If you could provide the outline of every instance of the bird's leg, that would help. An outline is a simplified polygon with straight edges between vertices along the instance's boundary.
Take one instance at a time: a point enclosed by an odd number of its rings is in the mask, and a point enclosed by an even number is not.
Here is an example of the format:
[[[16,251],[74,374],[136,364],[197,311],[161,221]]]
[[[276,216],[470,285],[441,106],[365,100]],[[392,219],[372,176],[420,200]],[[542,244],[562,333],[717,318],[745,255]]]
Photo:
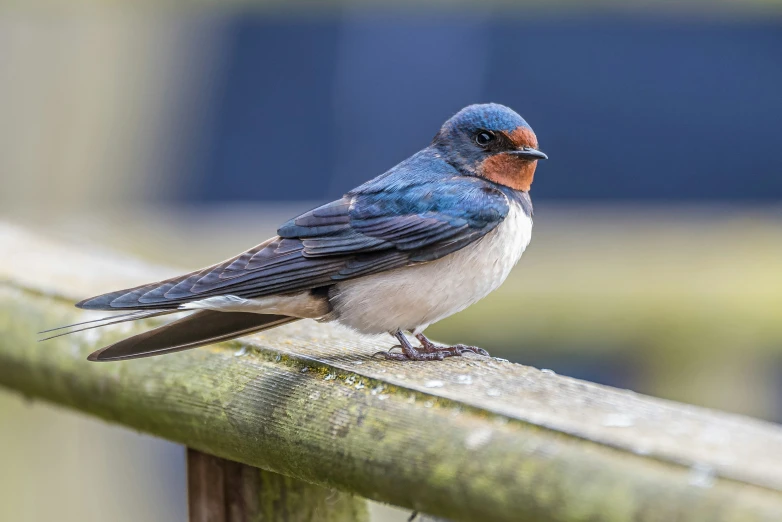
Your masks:
[[[490,355],[485,350],[476,347],[461,345],[457,345],[449,347],[438,347],[421,334],[416,335],[422,346],[419,348],[415,348],[401,331],[397,331],[394,335],[400,343],[401,353],[379,352],[374,355],[380,355],[389,360],[398,360],[402,361],[407,360],[423,361],[442,360],[447,357],[456,356],[461,356],[463,352],[470,352],[482,355]]]
[[[489,356],[489,353],[485,350],[479,347],[460,344],[447,347],[439,347],[422,334],[417,334],[416,337],[422,346],[422,350],[427,353],[440,352],[449,353],[445,356],[453,356],[462,355],[463,352],[470,352],[481,355]]]

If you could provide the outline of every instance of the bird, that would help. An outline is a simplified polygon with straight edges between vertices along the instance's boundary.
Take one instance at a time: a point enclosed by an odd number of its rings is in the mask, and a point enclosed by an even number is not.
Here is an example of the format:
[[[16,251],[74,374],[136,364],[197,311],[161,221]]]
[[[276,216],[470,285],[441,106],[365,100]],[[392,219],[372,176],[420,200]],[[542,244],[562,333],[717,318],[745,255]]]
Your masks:
[[[398,361],[437,361],[468,353],[489,356],[484,349],[467,345],[439,346],[423,335],[426,327],[468,307],[499,287],[523,254],[531,239],[533,207],[529,193],[538,161],[546,158],[530,125],[511,108],[494,103],[468,105],[445,122],[427,146],[384,173],[347,192],[340,198],[284,222],[275,236],[230,259],[184,275],[92,297],[75,304],[80,309],[126,312],[106,318],[56,328],[45,332],[92,324],[48,338],[93,328],[180,312],[189,313],[183,318],[114,343],[89,355],[89,361],[115,361],[165,354],[216,343],[308,318],[339,323],[363,334],[391,334],[400,344],[375,356]],[[415,347],[406,334],[414,336],[421,344]]]

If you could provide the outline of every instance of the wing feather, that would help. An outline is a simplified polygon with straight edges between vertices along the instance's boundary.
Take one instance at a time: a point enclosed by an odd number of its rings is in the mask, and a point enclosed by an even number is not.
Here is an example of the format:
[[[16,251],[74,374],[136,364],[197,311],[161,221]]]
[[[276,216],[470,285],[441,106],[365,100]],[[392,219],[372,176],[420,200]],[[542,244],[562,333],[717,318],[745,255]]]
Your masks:
[[[509,196],[492,183],[476,178],[450,177],[446,179],[423,180],[416,184],[408,183],[404,191],[357,190],[340,199],[303,214],[280,227],[277,236],[233,258],[208,268],[168,280],[110,293],[83,301],[78,306],[91,309],[174,309],[185,303],[218,295],[232,294],[242,297],[254,297],[305,290],[333,284],[339,281],[436,259],[460,249],[482,237],[503,220],[509,209]]]

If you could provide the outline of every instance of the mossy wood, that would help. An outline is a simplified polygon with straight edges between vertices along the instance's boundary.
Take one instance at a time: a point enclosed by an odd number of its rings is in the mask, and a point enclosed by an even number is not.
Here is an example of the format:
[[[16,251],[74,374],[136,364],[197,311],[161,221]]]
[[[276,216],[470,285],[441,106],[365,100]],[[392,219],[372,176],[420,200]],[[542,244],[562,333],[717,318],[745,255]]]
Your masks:
[[[651,398],[552,374],[501,360],[471,356],[434,363],[404,363],[374,359],[372,353],[392,346],[391,337],[367,338],[330,325],[304,321],[237,341],[162,357],[115,363],[89,363],[84,358],[94,349],[154,324],[126,324],[36,344],[36,330],[95,317],[71,306],[79,298],[176,273],[105,253],[86,251],[48,241],[7,225],[0,228],[0,385],[180,443],[201,451],[337,490],[457,520],[527,521],[626,520],[700,520],[709,521],[782,520],[782,428],[770,423]]]

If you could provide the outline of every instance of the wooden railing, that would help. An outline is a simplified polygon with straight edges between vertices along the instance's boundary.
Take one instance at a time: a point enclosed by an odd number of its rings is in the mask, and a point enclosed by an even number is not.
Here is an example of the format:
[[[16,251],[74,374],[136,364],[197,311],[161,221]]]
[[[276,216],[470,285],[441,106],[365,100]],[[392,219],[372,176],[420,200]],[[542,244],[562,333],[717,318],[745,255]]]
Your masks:
[[[374,359],[371,354],[392,345],[391,337],[367,338],[333,325],[304,321],[236,341],[162,357],[115,363],[89,363],[85,358],[92,350],[155,323],[121,325],[36,343],[36,330],[92,317],[72,306],[80,298],[174,273],[107,253],[81,251],[0,223],[0,385],[31,397],[40,398],[188,446],[190,453],[191,520],[283,520],[283,513],[291,520],[367,520],[363,497],[454,520],[503,521],[659,520],[664,521],[782,520],[782,427],[762,421],[661,400],[561,376],[497,359],[471,356],[434,363],[404,363]]]

